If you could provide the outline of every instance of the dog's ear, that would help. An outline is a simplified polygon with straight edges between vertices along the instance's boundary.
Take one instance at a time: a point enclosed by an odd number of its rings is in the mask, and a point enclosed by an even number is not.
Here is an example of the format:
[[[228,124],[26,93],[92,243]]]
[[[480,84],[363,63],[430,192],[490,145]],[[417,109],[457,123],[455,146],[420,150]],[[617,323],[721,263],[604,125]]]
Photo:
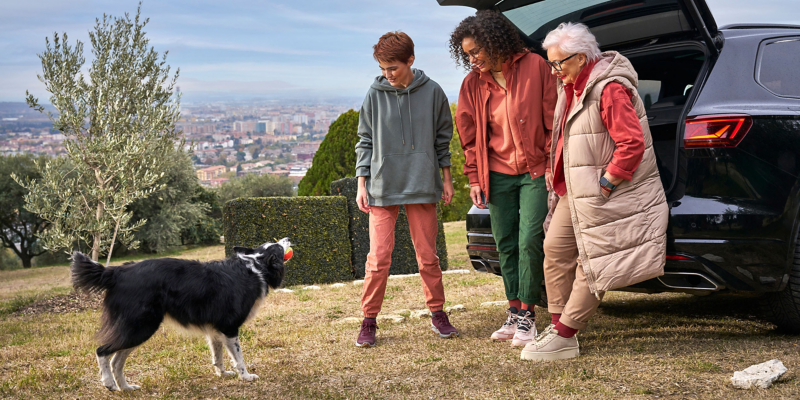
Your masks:
[[[243,247],[235,246],[233,249],[234,254],[251,255],[255,253],[254,249]]]

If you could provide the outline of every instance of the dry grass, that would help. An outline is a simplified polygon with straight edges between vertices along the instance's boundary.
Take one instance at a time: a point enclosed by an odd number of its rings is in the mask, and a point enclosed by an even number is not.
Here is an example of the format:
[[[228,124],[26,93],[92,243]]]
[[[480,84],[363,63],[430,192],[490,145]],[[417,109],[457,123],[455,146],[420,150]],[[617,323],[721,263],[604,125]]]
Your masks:
[[[800,337],[775,334],[773,326],[755,319],[752,300],[739,298],[701,298],[672,294],[650,295],[610,293],[588,329],[579,334],[582,354],[577,360],[552,363],[533,363],[519,360],[519,350],[486,340],[505,318],[502,307],[481,308],[481,302],[503,299],[502,281],[497,276],[475,273],[444,276],[448,305],[464,304],[468,311],[450,316],[463,335],[459,339],[441,340],[429,330],[429,321],[409,319],[397,324],[380,323],[379,346],[366,350],[353,346],[358,324],[341,320],[359,316],[360,286],[349,284],[338,289],[327,285],[320,290],[297,290],[293,293],[271,293],[257,317],[243,328],[241,334],[246,362],[261,379],[252,383],[214,377],[206,344],[201,338],[183,336],[165,327],[131,356],[126,370],[130,382],[143,386],[139,392],[111,395],[127,398],[331,398],[489,398],[800,398],[800,381],[796,371],[800,363]],[[0,398],[109,398],[109,393],[99,383],[92,336],[98,327],[99,311],[0,316]],[[790,371],[769,390],[744,391],[733,389],[728,379],[734,371],[774,358],[781,359]],[[425,308],[419,277],[389,280],[384,313]],[[446,225],[452,266],[466,265],[463,252],[463,225]],[[542,329],[550,318],[545,311],[540,311],[536,323]]]

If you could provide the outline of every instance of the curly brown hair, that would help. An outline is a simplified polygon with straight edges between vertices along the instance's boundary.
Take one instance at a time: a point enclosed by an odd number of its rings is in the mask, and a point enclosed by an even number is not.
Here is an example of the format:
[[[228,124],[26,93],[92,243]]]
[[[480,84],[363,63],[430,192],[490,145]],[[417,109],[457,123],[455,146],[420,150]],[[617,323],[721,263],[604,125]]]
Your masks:
[[[468,54],[462,49],[461,45],[464,38],[469,37],[473,38],[477,46],[482,47],[487,53],[491,60],[507,59],[517,53],[524,52],[526,48],[515,27],[503,16],[499,12],[492,10],[480,10],[473,16],[467,17],[455,28],[450,37],[449,44],[451,56],[458,66],[462,66],[465,70],[470,71],[471,67]]]

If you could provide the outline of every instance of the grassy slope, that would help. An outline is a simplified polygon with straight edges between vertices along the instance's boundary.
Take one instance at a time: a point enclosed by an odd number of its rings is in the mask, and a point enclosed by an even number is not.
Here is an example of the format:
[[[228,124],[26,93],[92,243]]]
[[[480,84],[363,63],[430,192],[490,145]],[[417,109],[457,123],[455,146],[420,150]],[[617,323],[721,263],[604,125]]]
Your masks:
[[[796,370],[800,364],[800,337],[775,334],[771,325],[756,320],[752,300],[736,298],[702,298],[673,294],[647,295],[610,292],[588,329],[580,334],[582,356],[576,360],[546,364],[519,361],[519,350],[486,340],[504,319],[503,307],[480,307],[481,302],[504,299],[500,277],[476,273],[444,276],[448,305],[464,304],[468,311],[450,316],[463,335],[455,340],[439,340],[429,329],[429,321],[408,319],[398,324],[380,323],[378,348],[360,349],[353,345],[359,323],[342,322],[344,318],[359,316],[360,284],[271,294],[256,318],[245,326],[241,334],[245,357],[251,371],[262,377],[252,384],[213,376],[206,344],[201,338],[183,336],[165,327],[131,356],[126,370],[130,382],[142,385],[142,391],[122,397],[180,398],[586,398],[798,398],[800,385]],[[99,310],[76,313],[0,317],[0,398],[108,398],[108,392],[99,383],[92,336],[99,326]],[[734,371],[774,358],[781,359],[790,370],[772,389],[749,391],[733,389],[728,379]],[[390,279],[383,313],[425,308],[419,278]],[[446,224],[452,269],[466,267],[463,223]],[[219,257],[220,252],[212,248],[203,254],[181,255],[188,258]],[[550,316],[541,309],[536,323],[542,329]]]

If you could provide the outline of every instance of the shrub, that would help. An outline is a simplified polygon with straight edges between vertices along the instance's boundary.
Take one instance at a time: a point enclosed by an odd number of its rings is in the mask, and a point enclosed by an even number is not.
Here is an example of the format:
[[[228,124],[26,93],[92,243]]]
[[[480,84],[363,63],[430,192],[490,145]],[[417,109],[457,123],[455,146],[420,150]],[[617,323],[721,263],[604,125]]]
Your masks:
[[[330,182],[346,177],[355,175],[355,164],[356,160],[355,147],[359,140],[357,132],[359,115],[358,111],[350,110],[340,116],[332,123],[326,136],[314,156],[311,167],[298,185],[298,196],[311,196],[330,195]]]
[[[217,191],[219,198],[222,202],[242,197],[262,197],[285,196],[291,196],[294,194],[293,187],[293,182],[287,177],[266,174],[262,175],[254,174],[246,174],[245,176],[234,178],[223,184]]]
[[[327,283],[353,279],[354,273],[351,264],[351,253],[347,232],[348,227],[347,200],[339,195],[326,197],[294,197],[240,198],[229,201],[225,204],[223,212],[223,227],[226,255],[230,257],[234,246],[255,247],[266,242],[276,242],[284,237],[289,237],[293,244],[294,256],[286,265],[285,286],[300,284]]]
[[[330,190],[332,194],[347,197],[347,212],[349,223],[348,232],[351,248],[351,261],[357,277],[361,278],[365,277],[365,264],[369,248],[369,215],[359,210],[355,200],[357,188],[357,178],[345,178],[332,182]],[[418,272],[415,250],[411,240],[407,217],[404,207],[401,206],[395,228],[395,245],[392,255],[392,261],[389,274],[405,274]],[[448,263],[445,238],[441,215],[441,208],[437,207],[437,213],[439,217],[439,229],[437,239],[437,253],[442,271],[448,269]]]

